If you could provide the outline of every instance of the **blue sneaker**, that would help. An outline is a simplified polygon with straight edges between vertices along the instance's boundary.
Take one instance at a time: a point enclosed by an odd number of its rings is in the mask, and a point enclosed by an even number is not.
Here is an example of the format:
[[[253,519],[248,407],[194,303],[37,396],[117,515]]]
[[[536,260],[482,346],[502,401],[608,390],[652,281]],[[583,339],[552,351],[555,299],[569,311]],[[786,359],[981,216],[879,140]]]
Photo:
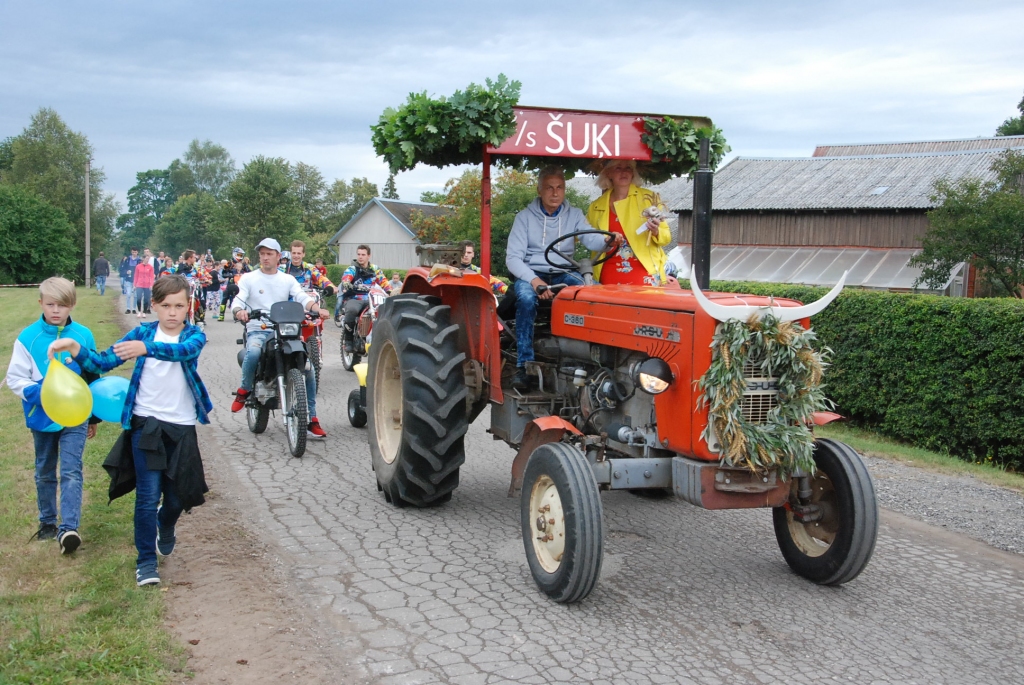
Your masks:
[[[156,547],[158,554],[165,557],[171,555],[175,546],[176,540],[175,532],[173,527],[169,529],[161,529],[159,522],[159,518],[160,508],[158,508],[157,517],[157,526]]]
[[[136,573],[137,585],[141,587],[149,585],[159,585],[160,581],[156,566],[152,565],[153,566],[138,567]]]

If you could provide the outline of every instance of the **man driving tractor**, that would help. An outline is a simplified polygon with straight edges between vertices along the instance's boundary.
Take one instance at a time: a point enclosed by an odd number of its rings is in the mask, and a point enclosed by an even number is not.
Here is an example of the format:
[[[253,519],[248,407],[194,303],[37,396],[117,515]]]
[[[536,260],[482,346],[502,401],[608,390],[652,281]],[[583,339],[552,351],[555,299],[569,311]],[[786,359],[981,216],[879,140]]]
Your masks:
[[[358,245],[356,252],[356,258],[343,274],[341,280],[342,296],[339,300],[339,310],[335,314],[336,319],[341,311],[344,315],[343,335],[345,351],[351,354],[354,348],[353,335],[357,319],[368,304],[368,294],[371,287],[376,284],[390,295],[392,285],[382,270],[370,262],[370,248],[366,245]]]
[[[545,256],[545,249],[553,240],[564,234],[593,230],[582,211],[565,200],[565,178],[563,170],[556,166],[547,166],[538,173],[538,197],[516,216],[508,240],[505,265],[515,278],[517,353],[517,367],[511,386],[519,392],[530,390],[530,379],[525,368],[526,363],[534,360],[533,339],[538,299],[551,300],[554,296],[549,287],[553,285],[584,285],[584,280],[569,262],[554,253],[549,257],[553,262],[564,267],[552,265]],[[604,236],[596,232],[578,238],[585,247],[594,252],[604,252],[618,248],[622,238],[617,235]],[[575,237],[557,245],[557,249],[571,254],[575,247]]]

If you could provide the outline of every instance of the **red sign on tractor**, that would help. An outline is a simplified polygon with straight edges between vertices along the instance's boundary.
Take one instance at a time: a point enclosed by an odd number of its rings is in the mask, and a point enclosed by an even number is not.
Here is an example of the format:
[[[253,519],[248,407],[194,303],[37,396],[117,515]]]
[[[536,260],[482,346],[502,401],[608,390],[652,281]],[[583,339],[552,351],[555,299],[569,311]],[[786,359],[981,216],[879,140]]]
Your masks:
[[[493,154],[572,157],[601,159],[614,158],[647,161],[651,159],[651,150],[640,141],[643,128],[643,117],[639,115],[517,107],[515,111],[517,128],[515,133],[496,148],[488,147],[487,152]]]

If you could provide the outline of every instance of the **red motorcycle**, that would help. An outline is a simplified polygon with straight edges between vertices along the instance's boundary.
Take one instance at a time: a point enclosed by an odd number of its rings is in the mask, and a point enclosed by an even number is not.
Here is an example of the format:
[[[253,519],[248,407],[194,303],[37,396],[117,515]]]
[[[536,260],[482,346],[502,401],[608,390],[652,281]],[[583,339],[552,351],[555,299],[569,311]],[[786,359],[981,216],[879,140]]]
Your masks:
[[[323,320],[318,317],[314,319],[308,319],[302,324],[301,333],[301,338],[306,348],[307,356],[314,371],[317,387],[320,382],[320,374],[323,362]],[[323,307],[323,296],[321,290],[308,290],[307,294],[313,297],[318,307]]]

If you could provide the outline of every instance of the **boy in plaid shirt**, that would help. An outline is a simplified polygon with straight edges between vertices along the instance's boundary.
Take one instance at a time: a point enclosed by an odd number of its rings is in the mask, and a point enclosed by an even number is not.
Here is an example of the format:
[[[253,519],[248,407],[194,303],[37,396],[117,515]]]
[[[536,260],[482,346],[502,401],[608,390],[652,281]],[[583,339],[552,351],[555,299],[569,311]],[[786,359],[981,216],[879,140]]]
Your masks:
[[[135,543],[138,551],[136,581],[139,586],[160,584],[156,555],[168,556],[176,545],[175,525],[182,511],[203,503],[203,494],[207,491],[195,428],[196,423],[208,423],[212,404],[197,370],[198,358],[206,341],[204,333],[197,327],[187,323],[189,285],[184,277],[171,274],[153,284],[152,301],[158,322],[140,324],[109,349],[99,353],[87,349],[71,339],[61,339],[50,345],[50,354],[68,350],[83,369],[97,373],[104,373],[132,359],[136,360],[122,416],[123,433],[104,464],[111,476],[111,500],[136,489],[135,523]]]

